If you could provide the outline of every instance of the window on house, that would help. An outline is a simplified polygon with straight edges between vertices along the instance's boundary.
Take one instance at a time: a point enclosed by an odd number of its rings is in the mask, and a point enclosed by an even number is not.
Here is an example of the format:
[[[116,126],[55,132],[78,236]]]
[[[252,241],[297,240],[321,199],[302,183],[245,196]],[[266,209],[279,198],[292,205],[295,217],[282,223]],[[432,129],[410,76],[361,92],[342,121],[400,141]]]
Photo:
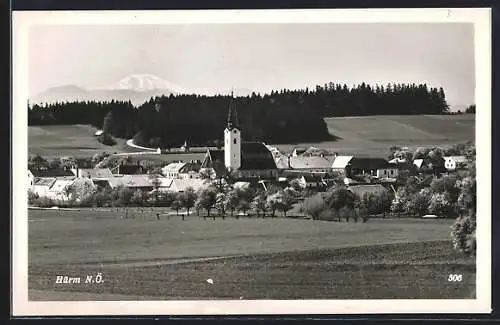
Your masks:
[[[233,141],[234,144],[236,144],[236,140],[237,142],[236,137]]]

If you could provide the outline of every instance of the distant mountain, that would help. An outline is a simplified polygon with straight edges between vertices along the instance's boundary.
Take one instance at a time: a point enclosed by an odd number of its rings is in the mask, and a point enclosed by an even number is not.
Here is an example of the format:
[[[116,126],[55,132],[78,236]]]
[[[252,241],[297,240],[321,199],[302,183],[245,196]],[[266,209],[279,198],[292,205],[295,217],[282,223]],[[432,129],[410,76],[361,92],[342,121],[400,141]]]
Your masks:
[[[30,103],[37,104],[73,101],[109,101],[113,100],[122,101],[131,101],[134,106],[139,106],[153,97],[165,95],[185,93],[186,90],[159,77],[149,74],[136,74],[124,78],[116,83],[102,89],[87,89],[73,85],[69,85],[50,88],[44,92],[30,98]]]

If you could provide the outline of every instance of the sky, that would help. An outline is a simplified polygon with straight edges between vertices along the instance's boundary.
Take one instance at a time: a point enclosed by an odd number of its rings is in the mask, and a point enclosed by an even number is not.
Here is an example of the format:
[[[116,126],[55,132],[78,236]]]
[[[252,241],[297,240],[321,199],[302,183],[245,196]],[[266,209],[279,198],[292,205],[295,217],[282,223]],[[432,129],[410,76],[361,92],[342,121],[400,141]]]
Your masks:
[[[131,74],[153,74],[189,91],[208,94],[233,88],[243,88],[261,92],[284,88],[293,89],[309,87],[330,82],[352,85],[364,82],[369,84],[406,83],[426,83],[430,86],[444,88],[448,102],[453,105],[468,105],[474,103],[475,81],[474,56],[474,31],[472,23],[403,23],[253,24],[240,24],[129,25],[31,25],[29,36],[29,93],[34,95],[56,86],[75,85],[89,89],[106,87]]]

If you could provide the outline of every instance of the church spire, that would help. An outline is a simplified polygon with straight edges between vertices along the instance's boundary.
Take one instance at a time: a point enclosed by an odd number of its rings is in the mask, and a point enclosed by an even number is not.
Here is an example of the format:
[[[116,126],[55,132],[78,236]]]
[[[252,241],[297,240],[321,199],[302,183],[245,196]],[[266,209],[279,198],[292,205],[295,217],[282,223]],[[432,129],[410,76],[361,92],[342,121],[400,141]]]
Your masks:
[[[234,107],[234,98],[233,91],[231,91],[231,99],[228,112],[227,125],[227,127],[230,131],[232,128],[236,128],[238,127],[238,123],[237,112],[235,108]]]

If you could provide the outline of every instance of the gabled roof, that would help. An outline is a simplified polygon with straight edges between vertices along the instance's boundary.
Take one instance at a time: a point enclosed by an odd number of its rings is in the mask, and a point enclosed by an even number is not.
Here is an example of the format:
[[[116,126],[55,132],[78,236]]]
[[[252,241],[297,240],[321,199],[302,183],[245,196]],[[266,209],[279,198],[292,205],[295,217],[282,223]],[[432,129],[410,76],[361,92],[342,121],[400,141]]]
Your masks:
[[[180,170],[188,163],[182,162],[175,162],[167,165],[162,168],[162,171],[164,174],[170,172],[180,172]]]
[[[201,167],[204,168],[213,168],[213,165],[217,162],[224,164],[224,150],[208,149],[204,160]]]
[[[464,156],[447,156],[442,158],[449,160],[453,160],[458,163],[464,163],[468,162],[467,158]]]
[[[421,168],[423,164],[424,160],[425,159],[415,159],[413,162],[413,163],[417,168]]]
[[[241,170],[260,170],[277,169],[277,167],[271,152],[267,148],[263,143],[257,142],[242,142],[241,147]]]
[[[171,186],[173,181],[173,179],[171,178],[162,177],[158,177],[158,179],[160,183],[160,187],[167,188]]]
[[[108,179],[108,182],[111,188],[115,188],[120,186],[124,186],[123,180],[123,176],[120,176],[116,177],[116,176]]]
[[[359,197],[362,197],[365,193],[374,194],[379,194],[387,191],[387,189],[381,185],[379,184],[371,184],[369,185],[352,185],[347,188],[350,191]]]
[[[135,164],[129,164],[131,165],[122,164],[124,165],[119,165],[118,170],[119,170],[119,174],[128,175],[136,175],[143,174],[143,166]]]
[[[93,169],[79,169],[79,173],[80,177],[101,178],[106,178],[113,177],[113,175],[109,168],[95,168]]]
[[[37,180],[36,178],[33,184],[33,185],[40,186],[46,186],[50,188],[56,180],[56,178],[38,178]]]
[[[174,190],[179,191],[185,191],[189,188],[191,188],[195,191],[196,191],[201,188],[208,186],[204,181],[205,180],[197,179],[173,179],[170,187]]]
[[[354,168],[364,169],[369,170],[373,170],[382,169],[390,167],[388,161],[382,158],[361,158],[353,157],[349,162],[350,165]]]
[[[33,175],[35,177],[59,177],[70,176],[74,176],[74,175],[70,170],[66,170],[62,168],[31,168],[30,171]]]
[[[331,155],[333,154],[325,149],[314,147],[310,146],[303,154],[302,152],[302,156],[333,156]]]
[[[326,169],[331,168],[332,160],[324,157],[316,156],[297,156],[295,157],[282,157],[278,159],[277,164],[278,168],[285,169]]]
[[[68,186],[72,184],[73,184],[74,180],[72,179],[56,179],[56,180],[52,185],[50,188],[50,191],[55,192],[61,192]]]
[[[151,176],[146,174],[142,174],[140,175],[123,175],[122,178],[123,185],[126,187],[134,188],[151,187],[153,186],[152,182],[149,176]]]
[[[332,168],[337,169],[344,169],[349,163],[353,157],[354,156],[336,156],[334,160],[332,166]]]

